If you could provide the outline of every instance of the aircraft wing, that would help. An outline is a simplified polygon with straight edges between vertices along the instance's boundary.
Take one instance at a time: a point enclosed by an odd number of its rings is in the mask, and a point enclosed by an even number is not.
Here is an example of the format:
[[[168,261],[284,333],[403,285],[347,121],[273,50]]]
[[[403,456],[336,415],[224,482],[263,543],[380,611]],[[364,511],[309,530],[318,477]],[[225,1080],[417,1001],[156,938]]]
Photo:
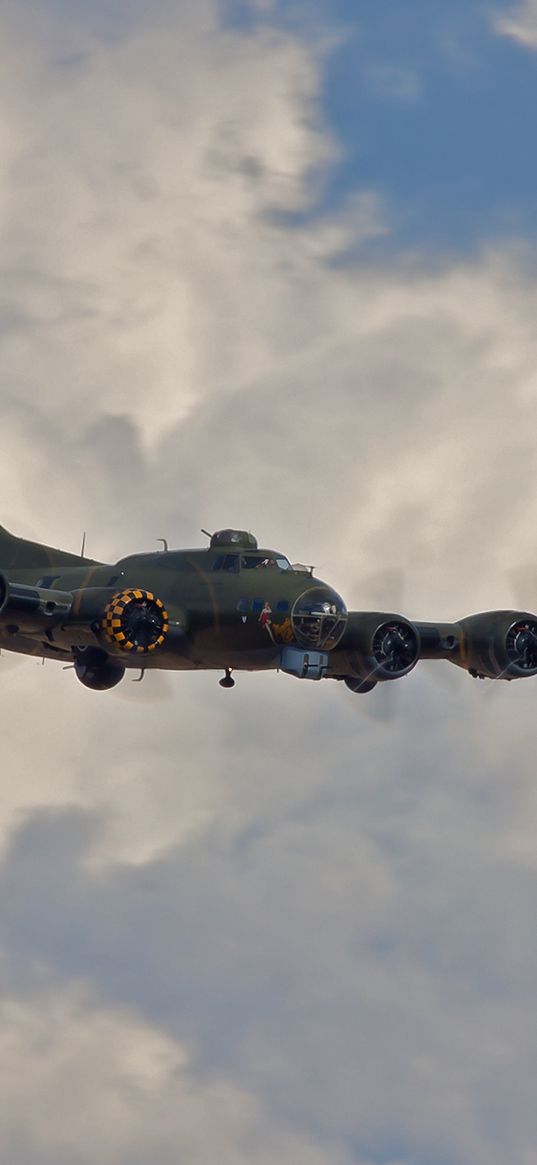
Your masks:
[[[446,660],[462,668],[475,678],[506,679],[526,678],[537,674],[537,615],[518,610],[499,610],[476,614],[452,623],[412,621],[398,614],[381,612],[350,612],[345,632],[339,644],[331,653],[329,675],[346,681],[349,687],[358,692],[367,692],[377,683],[399,678],[409,673],[421,659]]]

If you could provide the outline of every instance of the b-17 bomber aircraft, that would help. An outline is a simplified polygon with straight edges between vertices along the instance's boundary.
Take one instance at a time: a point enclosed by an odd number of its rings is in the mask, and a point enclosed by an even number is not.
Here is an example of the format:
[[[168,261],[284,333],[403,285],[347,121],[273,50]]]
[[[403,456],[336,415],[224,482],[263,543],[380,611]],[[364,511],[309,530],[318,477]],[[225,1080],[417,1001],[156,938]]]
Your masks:
[[[472,615],[457,622],[415,622],[392,612],[348,611],[342,598],[331,586],[314,576],[313,568],[291,563],[280,551],[261,549],[251,533],[230,528],[210,535],[207,548],[188,550],[168,550],[132,555],[110,565],[19,538],[0,527],[0,649],[73,665],[78,679],[88,688],[101,691],[115,687],[128,671],[208,669],[224,672],[219,684],[227,688],[234,687],[233,671],[279,670],[298,678],[314,680],[330,678],[342,681],[354,693],[367,693],[378,684],[408,675],[420,659],[447,659],[477,678],[512,680],[537,674],[537,616],[524,611],[500,610]]]

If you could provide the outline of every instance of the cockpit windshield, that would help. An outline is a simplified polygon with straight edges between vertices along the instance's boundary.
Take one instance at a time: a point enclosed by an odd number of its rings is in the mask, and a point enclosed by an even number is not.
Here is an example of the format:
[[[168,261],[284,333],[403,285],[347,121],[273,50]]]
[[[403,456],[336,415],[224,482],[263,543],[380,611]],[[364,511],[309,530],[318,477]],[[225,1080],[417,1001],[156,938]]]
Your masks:
[[[285,571],[293,569],[287,558],[281,555],[259,554],[220,554],[214,559],[212,570],[217,571],[231,571],[236,573],[240,570],[275,570]]]
[[[262,570],[267,569],[290,570],[291,566],[287,558],[280,555],[274,556],[269,556],[261,554],[250,554],[241,556],[240,564],[241,570]]]

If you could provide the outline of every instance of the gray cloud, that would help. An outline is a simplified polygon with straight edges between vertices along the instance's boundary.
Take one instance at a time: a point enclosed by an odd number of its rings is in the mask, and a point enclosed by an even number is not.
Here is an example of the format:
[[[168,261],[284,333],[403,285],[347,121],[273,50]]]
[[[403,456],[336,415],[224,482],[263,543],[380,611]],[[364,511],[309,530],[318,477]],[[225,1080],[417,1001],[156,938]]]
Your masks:
[[[8,1162],[175,1160],[334,1162],[452,1160],[461,1165],[523,1160],[536,1141],[530,1083],[535,1072],[533,907],[537,821],[530,731],[534,685],[479,686],[446,665],[425,666],[399,685],[399,716],[393,723],[367,717],[367,706],[384,711],[386,691],[362,701],[335,686],[298,684],[285,676],[243,676],[231,697],[208,675],[152,677],[104,696],[83,691],[69,671],[1,658],[3,716],[1,836],[4,1006],[0,1034],[16,1068],[5,1102],[3,1155]],[[37,25],[2,11],[2,257],[2,523],[72,549],[87,529],[90,554],[110,560],[166,537],[177,544],[199,540],[198,528],[242,524],[294,558],[312,562],[354,605],[401,604],[415,617],[448,617],[512,602],[509,568],[531,555],[536,395],[535,279],[516,246],[430,271],[416,256],[387,271],[360,261],[361,240],[389,229],[378,192],[361,190],[342,216],[317,221],[312,209],[323,170],[337,154],[319,115],[322,50],[280,31],[231,32],[211,5],[158,6],[107,36],[48,7]],[[99,1137],[88,1148],[79,1099]],[[403,570],[405,594],[399,596],[397,570],[378,588],[385,566]],[[58,1118],[72,1096],[70,1131]]]
[[[534,895],[534,869],[512,843],[532,812],[529,773],[505,777],[527,710],[510,708],[514,724],[504,738],[494,736],[495,708],[474,706],[472,718],[460,712],[458,734],[449,718],[442,729],[442,700],[422,684],[417,694],[425,726],[436,717],[433,734],[402,719],[392,726],[359,724],[345,715],[344,703],[318,713],[315,759],[304,743],[313,721],[305,703],[293,709],[294,749],[288,724],[279,735],[266,722],[266,709],[249,710],[249,740],[234,739],[233,766],[220,772],[226,800],[210,828],[140,865],[95,865],[90,853],[109,821],[76,813],[34,814],[15,836],[5,859],[1,908],[9,981],[32,996],[44,973],[55,986],[89,977],[101,1009],[127,1008],[192,1051],[199,1087],[217,1073],[265,1098],[276,1121],[343,1146],[356,1145],[365,1158],[397,1136],[413,1160],[451,1152],[455,1159],[501,1162],[507,1146],[522,1157],[534,1136],[527,1088],[535,1069],[533,1002],[534,928],[528,927]],[[489,1142],[487,1114],[495,1111],[495,1146]],[[162,746],[158,768],[176,740]]]
[[[301,1137],[286,1126],[276,1127],[258,1102],[244,1090],[215,1077],[200,1087],[183,1048],[166,1034],[146,1024],[126,1009],[111,1011],[98,1006],[82,983],[59,995],[44,988],[31,1000],[8,996],[0,1007],[3,1050],[11,1066],[1,1099],[2,1126],[0,1146],[4,1159],[29,1165],[47,1160],[65,1162],[146,1162],[148,1155],[167,1165],[183,1155],[196,1163],[218,1156],[234,1165],[251,1160],[263,1165],[276,1160],[296,1160],[302,1165],[318,1165],[328,1160],[335,1165],[343,1165],[350,1159],[336,1151],[322,1154],[307,1137]]]

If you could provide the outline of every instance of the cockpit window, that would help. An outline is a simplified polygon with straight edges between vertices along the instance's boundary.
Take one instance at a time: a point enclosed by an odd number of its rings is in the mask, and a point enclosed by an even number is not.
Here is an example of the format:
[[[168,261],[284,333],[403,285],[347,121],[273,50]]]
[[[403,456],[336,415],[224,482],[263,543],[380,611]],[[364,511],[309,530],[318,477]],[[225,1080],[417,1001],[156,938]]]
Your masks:
[[[227,554],[229,555],[221,555],[217,557],[213,565],[213,571],[221,570],[236,572],[239,570],[239,555]]]
[[[255,570],[272,569],[287,570],[291,569],[289,561],[282,556],[250,555],[243,555],[241,558],[241,570]]]

